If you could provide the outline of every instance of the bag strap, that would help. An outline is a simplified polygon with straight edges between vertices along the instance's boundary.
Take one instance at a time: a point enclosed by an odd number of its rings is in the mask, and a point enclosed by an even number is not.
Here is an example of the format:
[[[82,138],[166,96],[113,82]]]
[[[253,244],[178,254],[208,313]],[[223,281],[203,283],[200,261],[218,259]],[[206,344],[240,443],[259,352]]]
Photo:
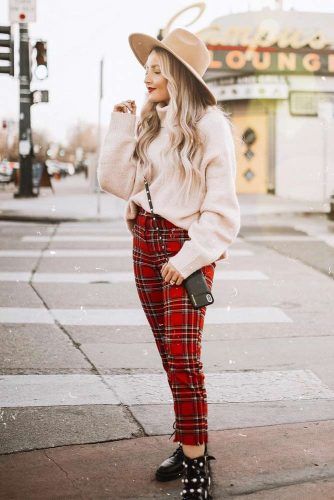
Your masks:
[[[159,238],[167,260],[169,259],[168,255],[165,248],[165,244],[163,242],[159,227],[156,221],[156,215],[153,211],[153,205],[149,188],[149,185],[145,176],[144,175],[144,179],[146,190],[147,196],[151,212],[153,216],[153,219],[156,224],[156,229],[158,232]]]

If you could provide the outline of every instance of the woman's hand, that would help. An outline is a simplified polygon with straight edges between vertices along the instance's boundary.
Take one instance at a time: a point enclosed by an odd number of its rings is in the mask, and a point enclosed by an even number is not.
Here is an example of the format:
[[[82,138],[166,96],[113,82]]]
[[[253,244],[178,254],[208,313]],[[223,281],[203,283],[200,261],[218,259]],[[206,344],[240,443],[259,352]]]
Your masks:
[[[161,274],[164,279],[164,281],[171,284],[180,285],[184,279],[183,277],[169,261],[165,263],[164,263],[161,269]],[[174,283],[169,283],[172,281]]]
[[[122,102],[115,105],[113,111],[116,112],[120,112],[127,113],[130,111],[131,114],[136,114],[136,105],[134,100],[125,100],[127,101],[122,101]]]

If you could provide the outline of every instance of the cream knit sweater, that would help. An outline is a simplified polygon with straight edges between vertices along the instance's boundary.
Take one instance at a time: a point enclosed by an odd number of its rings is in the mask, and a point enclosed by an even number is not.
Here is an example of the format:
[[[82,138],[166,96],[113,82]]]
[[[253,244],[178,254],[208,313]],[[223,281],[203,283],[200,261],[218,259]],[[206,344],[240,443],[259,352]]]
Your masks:
[[[168,132],[165,126],[168,105],[163,106],[159,102],[156,108],[161,124],[159,134],[149,146],[148,153],[153,165],[153,179],[149,186],[152,199],[154,212],[167,219],[177,226],[188,230],[190,240],[186,240],[179,252],[169,259],[182,276],[186,278],[196,270],[215,261],[228,258],[228,247],[237,237],[240,227],[240,208],[235,190],[236,163],[233,137],[227,119],[210,106],[198,123],[199,130],[204,134],[205,145],[204,154],[195,156],[194,164],[205,173],[206,186],[200,197],[194,195],[186,205],[181,198],[178,187],[172,183],[162,183],[159,168],[159,151],[166,146],[168,139]],[[112,112],[109,126],[98,162],[98,179],[101,189],[127,201],[125,213],[125,219],[128,229],[132,232],[139,205],[149,212],[150,210],[142,174],[137,173],[135,162],[130,162],[130,157],[136,142],[135,131],[137,116],[129,113]]]

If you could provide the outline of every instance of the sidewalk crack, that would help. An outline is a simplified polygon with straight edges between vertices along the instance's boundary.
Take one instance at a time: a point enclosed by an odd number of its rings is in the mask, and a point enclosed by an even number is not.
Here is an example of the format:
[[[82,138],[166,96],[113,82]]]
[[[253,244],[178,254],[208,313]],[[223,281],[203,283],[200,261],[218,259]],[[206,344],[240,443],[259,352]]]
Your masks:
[[[43,452],[47,459],[54,463],[55,466],[65,475],[67,480],[71,483],[74,489],[77,490],[80,496],[80,498],[84,498],[80,489],[73,479],[71,478],[69,474],[55,459],[51,457],[47,454],[46,450],[43,450]]]

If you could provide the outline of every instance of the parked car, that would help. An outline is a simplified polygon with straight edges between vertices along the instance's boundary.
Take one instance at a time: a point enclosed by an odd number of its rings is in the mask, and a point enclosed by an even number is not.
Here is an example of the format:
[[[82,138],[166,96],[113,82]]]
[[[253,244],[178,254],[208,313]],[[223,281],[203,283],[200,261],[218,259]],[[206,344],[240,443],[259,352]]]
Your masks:
[[[14,161],[2,160],[0,163],[0,183],[9,183],[14,181],[15,168],[16,169],[20,168],[19,167],[19,163]]]
[[[69,162],[60,162],[61,169],[68,175],[74,175],[75,171],[75,167],[74,167],[73,163]]]
[[[61,162],[57,160],[53,160],[49,159],[46,162],[47,168],[49,175],[59,177],[64,177],[68,175],[74,175],[75,171],[74,165],[72,163],[68,162]]]
[[[47,167],[47,170],[50,176],[54,176],[56,174],[60,174],[60,169],[59,164],[60,163],[55,160],[53,160],[48,159],[45,163]]]

